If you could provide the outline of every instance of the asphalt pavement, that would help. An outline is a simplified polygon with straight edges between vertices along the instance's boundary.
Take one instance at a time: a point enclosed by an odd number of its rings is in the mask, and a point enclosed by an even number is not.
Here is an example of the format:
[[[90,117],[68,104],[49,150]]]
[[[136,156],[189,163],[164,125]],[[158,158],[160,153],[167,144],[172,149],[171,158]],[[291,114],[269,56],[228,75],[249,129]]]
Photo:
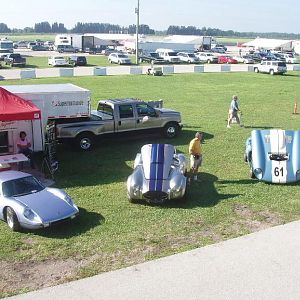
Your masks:
[[[292,299],[300,299],[300,221],[275,227],[248,235],[216,244],[137,265],[127,268],[64,284],[9,298],[11,300],[58,300],[62,299],[99,300],[145,300],[166,299],[170,300],[217,299],[257,299],[261,300]]]

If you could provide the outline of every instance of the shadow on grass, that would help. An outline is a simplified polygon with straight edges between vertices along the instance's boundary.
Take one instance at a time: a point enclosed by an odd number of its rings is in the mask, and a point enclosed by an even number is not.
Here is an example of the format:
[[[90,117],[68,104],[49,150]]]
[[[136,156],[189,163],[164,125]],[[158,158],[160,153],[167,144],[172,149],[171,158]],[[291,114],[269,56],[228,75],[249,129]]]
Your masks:
[[[76,187],[81,186],[97,186],[103,184],[108,184],[120,182],[126,182],[127,178],[133,171],[133,161],[137,153],[139,153],[142,146],[149,143],[169,143],[175,146],[182,145],[186,145],[187,152],[189,142],[194,136],[195,132],[191,131],[183,130],[176,139],[161,138],[161,135],[153,134],[140,134],[132,133],[127,135],[117,136],[112,136],[99,139],[93,151],[85,152],[74,151],[74,145],[70,144],[63,144],[58,146],[58,159],[60,164],[60,168],[55,177],[57,184],[60,188]],[[213,135],[204,132],[204,141],[213,137]]]
[[[249,128],[252,129],[250,128],[254,129],[265,130],[272,129],[275,127],[269,126],[258,126],[252,125],[254,126],[244,126],[244,128]]]
[[[94,212],[89,212],[83,208],[79,208],[79,216],[72,220],[65,221],[47,228],[35,231],[34,230],[34,234],[37,235],[49,238],[56,238],[65,239],[80,235],[90,230],[91,229],[104,223],[105,219],[102,215]]]

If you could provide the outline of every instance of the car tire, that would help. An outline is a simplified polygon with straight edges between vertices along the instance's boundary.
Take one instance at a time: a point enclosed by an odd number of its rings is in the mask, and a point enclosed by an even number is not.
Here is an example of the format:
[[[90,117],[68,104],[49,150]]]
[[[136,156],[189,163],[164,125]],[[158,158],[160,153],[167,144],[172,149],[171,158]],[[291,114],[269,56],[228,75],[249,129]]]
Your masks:
[[[79,150],[84,151],[88,151],[92,150],[93,146],[94,146],[95,138],[93,134],[89,132],[84,132],[80,134],[76,137],[76,144]]]
[[[20,224],[18,220],[17,216],[15,212],[12,207],[7,207],[5,213],[5,217],[8,227],[13,231],[19,231],[20,229]]]
[[[257,67],[255,67],[254,70],[255,73],[259,73],[259,71]]]
[[[256,177],[251,167],[249,174],[250,174],[250,178],[255,179]]]
[[[272,68],[269,72],[270,75],[274,75],[274,70]]]
[[[121,61],[118,61],[118,64],[121,65]]]
[[[163,135],[167,138],[173,138],[177,136],[178,135],[179,127],[177,123],[173,122],[170,122],[166,124],[163,129]]]
[[[211,62],[211,60],[207,60],[207,63],[210,64]]]
[[[248,162],[247,154],[245,152],[244,155],[244,162]]]

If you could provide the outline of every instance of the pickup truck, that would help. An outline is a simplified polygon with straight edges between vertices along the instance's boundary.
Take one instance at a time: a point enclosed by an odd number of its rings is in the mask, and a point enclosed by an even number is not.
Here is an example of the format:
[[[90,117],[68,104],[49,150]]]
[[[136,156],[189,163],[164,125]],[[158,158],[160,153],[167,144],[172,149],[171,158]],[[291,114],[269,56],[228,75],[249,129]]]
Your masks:
[[[23,57],[18,53],[9,53],[11,54],[7,54],[4,58],[4,61],[6,65],[15,66],[24,67],[26,64],[26,59]]]
[[[134,132],[157,131],[167,138],[171,138],[176,137],[182,126],[180,113],[169,109],[153,107],[153,102],[146,102],[135,99],[113,99],[99,101],[97,110],[92,112],[89,118],[82,118],[78,121],[73,121],[64,120],[56,125],[57,139],[63,142],[69,141],[74,142],[79,149],[84,151],[92,149],[97,137],[110,134],[122,134],[130,132]]]
[[[155,52],[151,52],[147,53],[143,53],[139,58],[139,62],[141,63],[144,62],[156,64],[163,63],[165,63],[165,60],[163,58],[159,57],[159,54]]]

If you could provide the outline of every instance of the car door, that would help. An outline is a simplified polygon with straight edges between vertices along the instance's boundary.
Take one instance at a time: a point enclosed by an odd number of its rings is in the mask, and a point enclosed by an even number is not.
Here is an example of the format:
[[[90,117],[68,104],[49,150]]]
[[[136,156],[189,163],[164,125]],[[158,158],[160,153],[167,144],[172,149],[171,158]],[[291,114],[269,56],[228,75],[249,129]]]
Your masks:
[[[141,130],[153,128],[161,127],[161,120],[153,107],[145,103],[138,103],[140,104],[136,104],[137,120],[136,129]]]
[[[118,120],[116,126],[116,131],[119,132],[135,130],[136,126],[136,118],[134,114],[133,105],[131,104],[123,104],[116,108],[119,110],[117,112],[118,116]]]

